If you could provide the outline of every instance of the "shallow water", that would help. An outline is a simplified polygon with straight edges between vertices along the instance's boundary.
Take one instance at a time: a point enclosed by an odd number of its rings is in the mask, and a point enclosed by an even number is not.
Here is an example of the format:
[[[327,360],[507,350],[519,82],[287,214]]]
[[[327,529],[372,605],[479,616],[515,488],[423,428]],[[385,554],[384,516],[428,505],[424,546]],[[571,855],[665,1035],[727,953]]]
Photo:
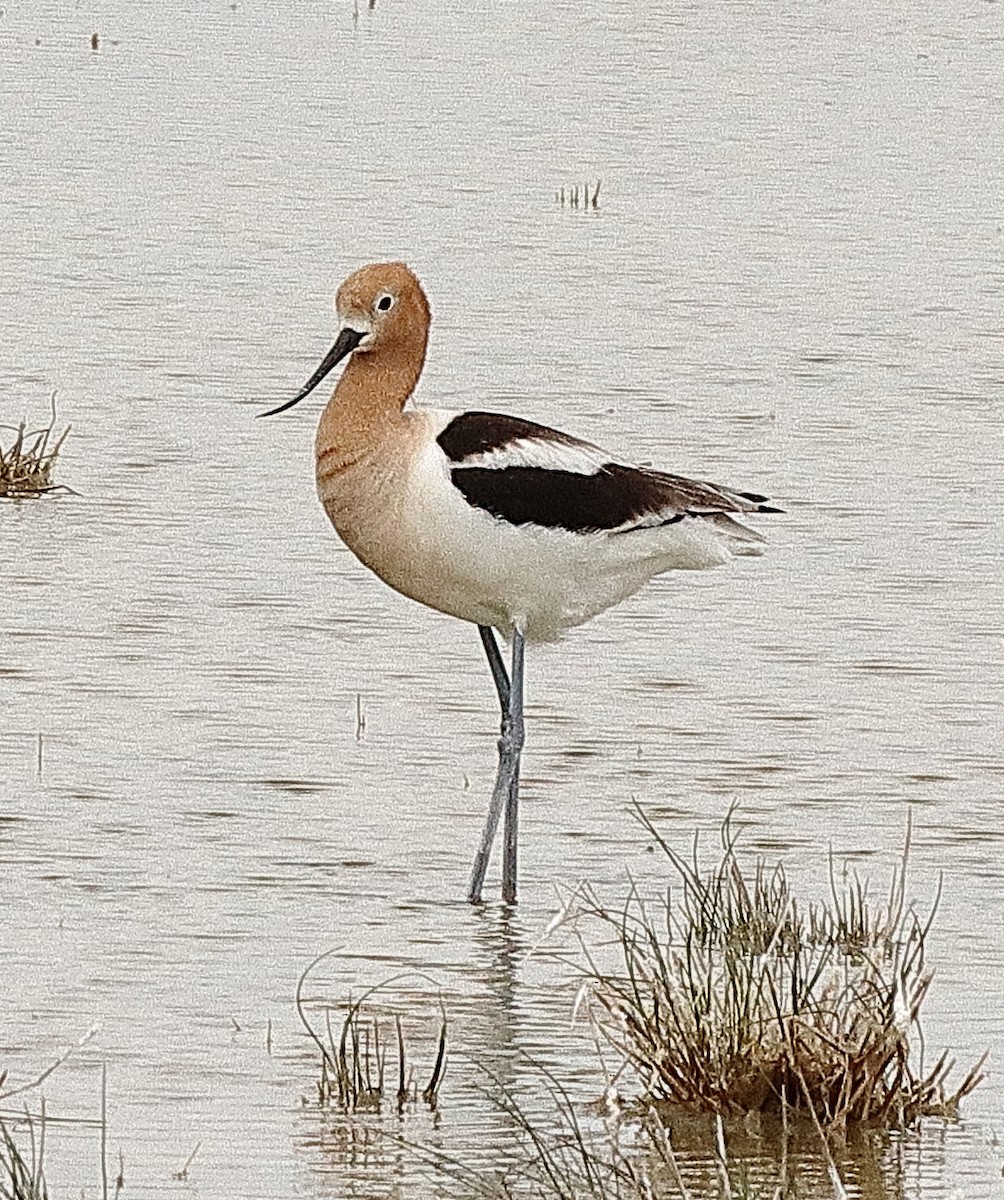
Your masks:
[[[612,896],[657,870],[627,807],[637,797],[681,846],[740,801],[746,846],[783,859],[807,891],[826,886],[828,848],[884,885],[913,806],[913,888],[923,901],[944,873],[944,894],[929,945],[928,1047],[949,1046],[963,1065],[990,1048],[990,1078],[966,1103],[963,1123],[907,1144],[878,1195],[1000,1196],[1004,961],[999,803],[1002,776],[1001,381],[999,5],[837,3],[821,9],[695,4],[405,5],[194,3],[145,6],[9,4],[0,17],[1,144],[0,421],[44,421],[51,390],[72,430],[59,476],[79,494],[0,509],[0,1069],[23,1082],[99,1024],[46,1087],[53,1111],[94,1118],[107,1061],[110,1156],[134,1196],[435,1195],[405,1151],[354,1147],[309,1105],[316,1065],[291,1003],[298,976],[315,955],[342,946],[317,986],[332,999],[404,969],[433,977],[447,998],[456,1050],[437,1117],[408,1116],[402,1134],[466,1155],[489,1154],[501,1123],[461,1052],[477,1055],[543,1112],[533,1054],[590,1097],[597,1086],[590,1037],[569,1023],[575,984],[531,951],[558,904],[553,884],[587,879]],[[667,578],[530,661],[521,908],[473,912],[461,902],[493,767],[493,695],[474,632],[391,595],[338,544],[312,494],[312,406],[270,423],[252,418],[298,389],[332,340],[329,293],[353,266],[380,257],[406,257],[425,281],[436,314],[422,396],[448,407],[500,407],[568,428],[635,459],[773,494],[788,512],[771,521],[769,557],[697,577]],[[57,1129],[47,1149],[53,1194],[101,1194],[95,1132]],[[437,1009],[425,980],[399,984],[426,1058]],[[556,188],[603,178],[598,212],[561,208]],[[172,1178],[199,1142],[186,1180]]]

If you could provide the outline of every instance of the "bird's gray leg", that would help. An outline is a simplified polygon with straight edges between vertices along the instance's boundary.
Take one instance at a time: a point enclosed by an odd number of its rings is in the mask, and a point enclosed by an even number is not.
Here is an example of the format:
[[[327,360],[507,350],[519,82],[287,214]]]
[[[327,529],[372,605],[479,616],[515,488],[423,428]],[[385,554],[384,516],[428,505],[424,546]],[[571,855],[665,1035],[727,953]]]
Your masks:
[[[490,626],[479,625],[478,629],[500,701],[503,726],[506,720],[508,710],[510,691],[510,682],[493,630]]]
[[[510,752],[512,756],[506,802],[503,848],[502,889],[503,901],[515,904],[517,896],[518,801],[520,758],[524,740],[523,698],[525,646],[524,635],[515,629],[513,639],[509,710],[508,715]]]
[[[513,801],[509,798],[518,788],[519,753],[523,740],[522,696],[519,705],[519,720],[514,728],[512,717],[513,691],[493,632],[489,627],[479,626],[479,630],[499,697],[501,713],[501,735],[498,742],[499,758],[498,770],[480,846],[474,862],[468,895],[469,903],[481,902],[483,883],[503,806],[509,809]],[[523,636],[515,632],[513,646],[513,669],[519,671],[520,685],[522,691]],[[518,743],[513,734],[518,734]]]
[[[508,730],[508,713],[510,698],[510,682],[492,627],[479,625],[479,632],[499,698],[501,714],[500,738],[498,744],[500,760],[498,772],[480,846],[473,865],[468,897],[469,903],[481,903],[483,884],[505,797],[500,790],[502,775],[502,756]]]

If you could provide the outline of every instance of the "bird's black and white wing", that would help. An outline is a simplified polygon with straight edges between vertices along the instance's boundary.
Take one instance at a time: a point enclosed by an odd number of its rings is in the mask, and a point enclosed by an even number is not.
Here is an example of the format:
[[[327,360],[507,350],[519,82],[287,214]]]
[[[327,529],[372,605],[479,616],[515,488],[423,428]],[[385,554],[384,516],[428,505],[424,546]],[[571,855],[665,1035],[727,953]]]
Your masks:
[[[762,496],[622,463],[597,446],[538,424],[501,414],[471,411],[453,416],[436,439],[447,459],[452,482],[469,504],[509,524],[563,530],[576,534],[621,534],[673,524],[691,518],[708,521],[732,537],[745,541],[762,541],[761,536],[734,519],[731,514],[779,512]]]

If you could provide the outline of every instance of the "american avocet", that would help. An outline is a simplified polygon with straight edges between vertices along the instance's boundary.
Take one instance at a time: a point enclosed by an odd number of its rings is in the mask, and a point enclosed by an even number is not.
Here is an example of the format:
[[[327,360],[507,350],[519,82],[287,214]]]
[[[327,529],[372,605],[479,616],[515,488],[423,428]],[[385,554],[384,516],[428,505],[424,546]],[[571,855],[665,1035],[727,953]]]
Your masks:
[[[416,276],[402,262],[366,265],[343,282],[335,299],[340,328],[333,347],[296,397],[262,416],[283,412],[307,396],[342,359],[350,358],[322,415],[316,437],[316,480],[320,499],[337,532],[359,559],[394,589],[430,607],[478,625],[502,710],[498,771],[480,848],[474,862],[468,899],[478,903],[501,812],[505,808],[503,898],[511,903],[516,897],[518,790],[521,751],[524,743],[523,693],[525,641],[549,641],[631,595],[652,577],[672,569],[703,569],[723,564],[736,554],[760,553],[763,537],[735,519],[735,514],[778,512],[762,496],[633,466],[578,438],[514,416],[478,411],[415,410],[409,404],[424,364],[430,321],[429,303]],[[507,672],[494,631],[512,641],[511,670]]]

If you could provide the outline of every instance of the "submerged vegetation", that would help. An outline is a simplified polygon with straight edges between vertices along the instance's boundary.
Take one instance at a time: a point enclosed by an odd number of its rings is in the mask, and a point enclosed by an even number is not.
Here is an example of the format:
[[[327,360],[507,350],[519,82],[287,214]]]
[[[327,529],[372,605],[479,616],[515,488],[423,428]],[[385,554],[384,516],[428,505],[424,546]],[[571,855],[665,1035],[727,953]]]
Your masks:
[[[612,1115],[604,1122],[584,1119],[563,1087],[544,1072],[556,1111],[553,1128],[545,1129],[529,1116],[512,1093],[497,1082],[491,1094],[496,1106],[509,1117],[517,1133],[517,1149],[491,1170],[476,1169],[437,1148],[415,1147],[420,1156],[440,1174],[450,1178],[461,1188],[456,1194],[472,1200],[653,1200],[670,1194],[692,1200],[673,1147],[670,1132],[657,1111],[651,1108],[639,1121],[625,1124]],[[715,1152],[716,1166],[727,1184],[731,1184],[731,1176],[722,1139]]]
[[[51,418],[48,427],[28,431],[24,420],[18,426],[0,425],[0,429],[15,434],[8,447],[0,440],[0,498],[20,499],[36,497],[59,488],[53,481],[53,473],[59,452],[69,431],[69,426],[59,435],[55,435],[56,416],[55,395],[54,391],[51,398]]]

